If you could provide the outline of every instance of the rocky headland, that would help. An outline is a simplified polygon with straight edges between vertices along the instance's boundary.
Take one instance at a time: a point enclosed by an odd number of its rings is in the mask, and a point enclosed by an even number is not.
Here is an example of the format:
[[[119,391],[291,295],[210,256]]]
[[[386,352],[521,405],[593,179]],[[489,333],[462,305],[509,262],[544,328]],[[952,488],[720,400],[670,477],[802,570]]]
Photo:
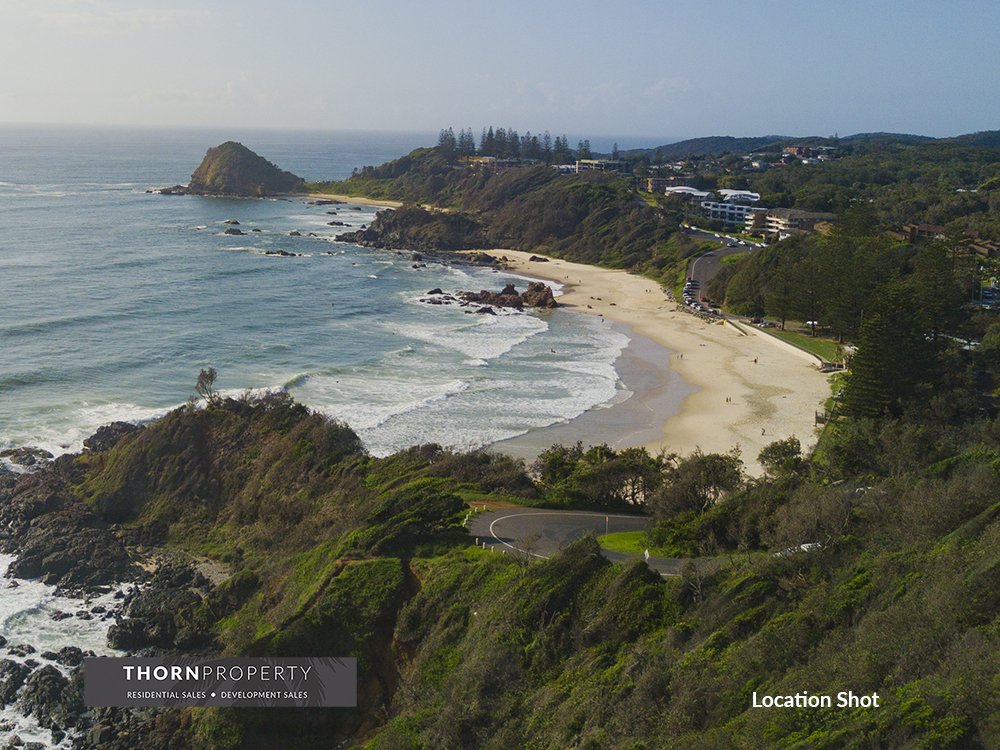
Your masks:
[[[195,170],[188,185],[178,185],[158,190],[161,195],[209,195],[251,197],[262,197],[299,192],[306,188],[302,178],[278,167],[240,143],[228,141],[207,151],[201,163]]]

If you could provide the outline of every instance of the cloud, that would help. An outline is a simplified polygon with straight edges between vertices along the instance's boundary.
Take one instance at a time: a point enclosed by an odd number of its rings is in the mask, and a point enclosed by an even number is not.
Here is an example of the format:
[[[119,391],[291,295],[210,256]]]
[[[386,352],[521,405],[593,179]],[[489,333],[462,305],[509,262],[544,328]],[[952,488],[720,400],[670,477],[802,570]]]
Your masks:
[[[649,99],[662,99],[673,93],[682,93],[691,90],[691,84],[690,80],[682,76],[674,76],[672,77],[664,77],[653,83],[641,91],[642,96]]]

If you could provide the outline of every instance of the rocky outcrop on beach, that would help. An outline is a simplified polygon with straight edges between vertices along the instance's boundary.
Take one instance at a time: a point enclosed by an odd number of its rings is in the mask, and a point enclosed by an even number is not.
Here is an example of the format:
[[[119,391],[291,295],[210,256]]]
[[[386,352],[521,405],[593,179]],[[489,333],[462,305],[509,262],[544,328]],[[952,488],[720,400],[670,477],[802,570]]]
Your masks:
[[[558,306],[550,287],[540,282],[530,282],[526,290],[522,293],[518,293],[514,284],[508,284],[499,292],[484,290],[477,292],[462,291],[458,293],[458,297],[466,302],[499,307],[522,309],[526,307],[551,309]]]
[[[302,178],[281,169],[240,143],[229,141],[206,151],[205,157],[192,175],[190,183],[186,186],[177,185],[159,190],[162,195],[218,195],[252,197],[261,197],[303,191],[305,183]]]
[[[481,225],[470,215],[459,212],[430,211],[416,206],[404,206],[397,209],[379,212],[369,228],[337,235],[336,241],[349,242],[368,247],[406,250],[427,252],[431,251],[449,251],[488,247]]]

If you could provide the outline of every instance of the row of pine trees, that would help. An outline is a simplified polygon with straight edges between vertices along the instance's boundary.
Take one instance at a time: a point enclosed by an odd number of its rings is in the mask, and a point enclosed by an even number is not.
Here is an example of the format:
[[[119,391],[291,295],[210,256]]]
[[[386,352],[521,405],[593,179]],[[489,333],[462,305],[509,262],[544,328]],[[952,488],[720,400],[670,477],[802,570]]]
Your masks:
[[[453,128],[441,129],[437,147],[460,156],[492,156],[500,158],[516,158],[533,159],[550,164],[562,164],[571,163],[575,160],[593,158],[589,139],[580,140],[575,150],[571,149],[566,135],[552,137],[548,131],[540,135],[528,131],[521,135],[514,128],[490,127],[482,129],[478,145],[473,130],[464,128],[456,135]],[[616,143],[613,152],[613,158],[617,158],[618,148]]]

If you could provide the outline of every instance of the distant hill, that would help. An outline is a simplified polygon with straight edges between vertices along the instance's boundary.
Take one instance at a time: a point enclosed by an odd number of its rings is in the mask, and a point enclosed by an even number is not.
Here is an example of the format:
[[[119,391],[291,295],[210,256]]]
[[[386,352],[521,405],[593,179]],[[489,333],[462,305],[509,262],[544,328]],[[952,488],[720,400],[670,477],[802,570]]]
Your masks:
[[[302,191],[304,184],[304,179],[279,168],[240,143],[229,141],[208,150],[204,158],[192,175],[190,183],[184,192],[191,194],[248,196],[255,197]]]
[[[637,158],[644,156],[652,159],[658,150],[663,159],[669,161],[687,158],[693,156],[717,156],[728,153],[738,152],[742,153],[791,142],[797,139],[787,136],[773,135],[756,137],[710,136],[684,140],[647,149],[634,149],[621,152],[622,158]]]
[[[816,145],[892,144],[903,145],[916,145],[936,140],[927,136],[882,132],[856,134],[837,138],[818,136],[808,136],[798,137],[775,135],[752,137],[712,136],[695,138],[644,149],[634,149],[620,152],[622,157],[633,159],[644,157],[653,160],[658,150],[664,161],[681,160],[695,156],[710,157],[721,156],[725,154],[770,150],[793,144]],[[972,139],[981,136],[992,139],[1000,146],[1000,132],[989,132],[962,136],[953,140]],[[970,140],[965,140],[968,145],[991,145]]]
[[[871,133],[860,133],[843,137],[839,139],[839,143],[869,143],[876,142],[889,144],[910,145],[915,145],[937,140],[931,137],[912,134],[906,134],[883,132],[873,132]]]
[[[959,136],[949,139],[943,139],[949,142],[961,145],[989,148],[995,148],[1000,147],[1000,130],[994,130],[992,131],[983,131]]]

